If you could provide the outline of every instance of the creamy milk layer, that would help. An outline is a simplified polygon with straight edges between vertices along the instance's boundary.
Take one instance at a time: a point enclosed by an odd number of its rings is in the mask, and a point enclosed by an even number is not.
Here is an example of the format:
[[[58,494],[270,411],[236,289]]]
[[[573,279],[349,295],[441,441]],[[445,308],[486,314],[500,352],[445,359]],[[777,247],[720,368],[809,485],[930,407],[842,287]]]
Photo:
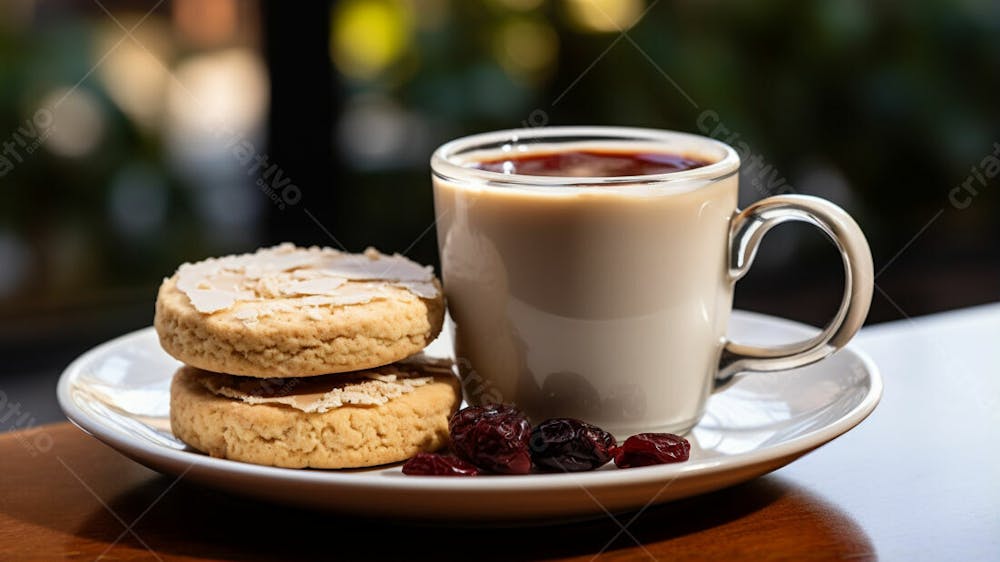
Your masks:
[[[699,417],[716,372],[732,303],[732,286],[727,265],[730,220],[738,204],[736,173],[714,181],[696,180],[684,186],[628,186],[595,188],[491,186],[434,178],[438,234],[446,296],[456,327],[456,355],[466,377],[474,377],[482,393],[470,393],[469,402],[498,400],[517,403],[535,417],[577,416],[617,432],[632,429],[636,419],[659,429],[687,428]]]

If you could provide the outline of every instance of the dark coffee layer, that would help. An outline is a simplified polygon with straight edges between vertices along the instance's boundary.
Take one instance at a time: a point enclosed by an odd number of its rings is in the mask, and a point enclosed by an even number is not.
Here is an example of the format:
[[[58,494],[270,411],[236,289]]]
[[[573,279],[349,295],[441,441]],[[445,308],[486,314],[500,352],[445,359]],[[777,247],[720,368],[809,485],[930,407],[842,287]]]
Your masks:
[[[537,176],[610,177],[651,175],[683,171],[702,167],[712,162],[686,156],[669,153],[641,152],[625,152],[586,150],[572,150],[560,152],[527,154],[506,157],[473,163],[472,167],[500,173]]]

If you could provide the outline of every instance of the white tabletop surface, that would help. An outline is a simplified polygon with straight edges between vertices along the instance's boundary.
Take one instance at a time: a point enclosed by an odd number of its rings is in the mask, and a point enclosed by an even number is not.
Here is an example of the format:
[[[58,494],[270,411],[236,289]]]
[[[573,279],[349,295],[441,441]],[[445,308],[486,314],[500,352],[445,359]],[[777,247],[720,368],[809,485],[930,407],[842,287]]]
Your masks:
[[[869,419],[843,437],[774,474],[815,492],[854,522],[868,535],[880,559],[973,560],[1000,560],[1000,344],[1000,303],[877,325],[863,329],[854,343],[874,359],[884,378],[884,399]]]

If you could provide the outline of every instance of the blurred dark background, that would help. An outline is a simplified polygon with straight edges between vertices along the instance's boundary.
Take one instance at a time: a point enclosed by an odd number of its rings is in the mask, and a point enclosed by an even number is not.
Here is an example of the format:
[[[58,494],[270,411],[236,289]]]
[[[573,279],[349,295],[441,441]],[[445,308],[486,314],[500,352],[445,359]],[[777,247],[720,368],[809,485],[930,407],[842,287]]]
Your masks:
[[[151,324],[155,288],[180,262],[285,241],[362,249],[369,244],[437,265],[428,159],[435,146],[456,136],[493,129],[569,124],[631,125],[697,132],[748,148],[754,157],[744,161],[741,203],[782,192],[812,193],[835,201],[854,215],[869,236],[879,275],[870,323],[1000,300],[1000,144],[1000,4],[992,0],[912,3],[861,0],[722,2],[627,0],[359,0],[299,3],[222,0],[169,0],[160,2],[0,0],[0,392],[32,415],[21,426],[60,418],[54,404],[54,381],[67,361],[98,341]],[[809,227],[789,225],[770,235],[752,273],[738,286],[735,305],[821,325],[836,308],[842,281],[837,253]],[[18,419],[3,419],[0,429],[15,427]]]

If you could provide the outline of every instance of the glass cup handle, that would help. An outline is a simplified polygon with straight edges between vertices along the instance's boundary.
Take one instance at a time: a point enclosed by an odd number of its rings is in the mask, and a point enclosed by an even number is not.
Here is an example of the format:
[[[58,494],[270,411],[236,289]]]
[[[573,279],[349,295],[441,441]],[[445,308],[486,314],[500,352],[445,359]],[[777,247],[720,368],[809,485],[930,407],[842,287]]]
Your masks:
[[[845,285],[841,304],[835,316],[820,334],[804,341],[770,347],[750,346],[727,341],[720,358],[719,372],[716,379],[716,388],[723,386],[732,380],[736,373],[744,371],[767,372],[801,367],[824,359],[846,344],[861,327],[868,313],[874,286],[873,262],[866,238],[856,223],[843,209],[828,201],[816,197],[800,195],[783,195],[771,197],[757,202],[733,216],[730,228],[729,276],[733,284],[744,276],[752,264],[761,241],[767,232],[776,225],[789,221],[800,221],[809,223],[824,231],[838,249],[843,260]]]

